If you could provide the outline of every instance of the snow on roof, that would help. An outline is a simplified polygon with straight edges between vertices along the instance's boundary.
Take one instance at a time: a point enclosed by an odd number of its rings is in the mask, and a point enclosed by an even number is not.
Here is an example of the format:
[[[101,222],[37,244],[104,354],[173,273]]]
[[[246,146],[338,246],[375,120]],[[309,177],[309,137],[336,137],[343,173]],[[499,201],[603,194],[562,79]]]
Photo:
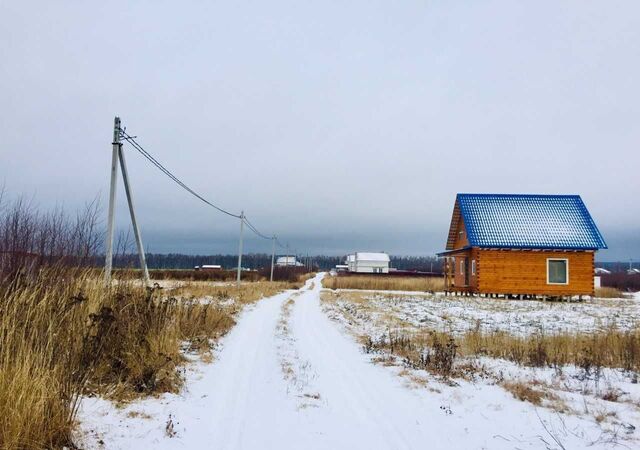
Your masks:
[[[356,252],[356,256],[358,261],[366,261],[387,262],[391,261],[388,254],[384,253],[361,252],[360,252]]]
[[[465,225],[470,246],[497,248],[542,248],[565,249],[594,249],[607,248],[606,244],[579,195],[532,195],[510,194],[458,194],[456,202]]]

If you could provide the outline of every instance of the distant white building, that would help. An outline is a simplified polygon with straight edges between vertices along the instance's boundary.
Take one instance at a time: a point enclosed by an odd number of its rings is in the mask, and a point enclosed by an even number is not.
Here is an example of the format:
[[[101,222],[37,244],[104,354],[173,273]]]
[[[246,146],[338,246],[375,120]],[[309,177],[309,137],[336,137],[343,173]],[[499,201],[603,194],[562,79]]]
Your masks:
[[[347,256],[345,263],[347,266],[349,272],[360,273],[389,273],[390,257],[385,253],[357,252]]]
[[[205,265],[207,264],[200,266],[195,266],[194,269],[197,270],[220,270],[222,269],[221,265]]]
[[[334,270],[337,272],[347,272],[349,268],[350,267],[346,264],[340,264],[336,265]]]
[[[596,269],[595,267],[595,273],[596,275],[611,274],[611,271],[610,271],[606,269],[597,267]]]
[[[294,256],[281,256],[277,258],[276,262],[276,266],[283,267],[292,266],[296,267],[300,267],[304,265],[303,264],[297,261],[296,257]]]

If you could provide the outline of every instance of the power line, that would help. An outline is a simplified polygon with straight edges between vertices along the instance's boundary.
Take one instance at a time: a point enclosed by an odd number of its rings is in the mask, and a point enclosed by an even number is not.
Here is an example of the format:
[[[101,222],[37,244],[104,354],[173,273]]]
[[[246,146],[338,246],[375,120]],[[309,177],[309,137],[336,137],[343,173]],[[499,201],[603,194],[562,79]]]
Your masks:
[[[174,175],[144,149],[133,137],[129,135],[122,128],[120,131],[123,137],[123,139],[130,143],[135,149],[173,181],[188,192],[206,204],[227,215],[232,217],[242,219],[241,215],[234,214],[214,204],[207,200],[188,186]]]
[[[135,140],[135,136],[130,135],[121,127],[120,132],[122,139],[126,141],[144,157],[177,184],[185,190],[206,204],[229,216],[243,220],[249,229],[258,236],[267,240],[275,239],[277,243],[280,247],[285,248],[274,236],[270,237],[260,232],[255,225],[253,225],[245,215],[241,215],[235,214],[216,205],[206,199],[191,188],[178,178],[164,166]]]
[[[112,262],[112,251],[114,219],[115,191],[117,171],[117,161],[120,160],[129,205],[130,213],[138,245],[138,251],[145,274],[145,281],[149,280],[148,276],[141,239],[137,227],[128,183],[128,179],[121,142],[126,141],[146,159],[176,184],[207,205],[228,216],[240,219],[240,226],[237,273],[237,282],[239,288],[241,280],[243,245],[243,230],[244,224],[260,238],[272,241],[271,273],[269,280],[273,281],[274,260],[276,243],[284,248],[275,235],[269,237],[259,231],[245,215],[243,210],[239,215],[222,208],[211,202],[195,191],[171,172],[140,145],[136,140],[136,136],[129,135],[121,125],[121,119],[116,116],[114,120],[114,126],[111,176],[108,227],[108,245],[105,263],[105,280],[110,281]]]
[[[283,249],[288,249],[288,247],[281,243],[277,237],[276,238],[276,242],[279,247]]]
[[[267,236],[262,233],[250,222],[246,216],[245,215],[244,220],[246,225],[258,236],[264,239],[270,240],[274,238],[272,237]]]

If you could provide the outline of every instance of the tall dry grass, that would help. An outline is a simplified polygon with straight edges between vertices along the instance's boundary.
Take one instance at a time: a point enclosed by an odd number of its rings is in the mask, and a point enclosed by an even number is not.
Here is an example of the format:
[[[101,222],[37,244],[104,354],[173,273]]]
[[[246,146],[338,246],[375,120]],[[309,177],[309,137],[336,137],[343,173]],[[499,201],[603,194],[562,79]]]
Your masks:
[[[109,287],[104,286],[103,277],[93,269],[79,267],[95,257],[95,246],[100,240],[95,222],[97,215],[92,213],[68,217],[62,214],[48,215],[26,207],[21,200],[4,210],[0,197],[0,280],[0,420],[0,448],[31,449],[73,447],[72,433],[79,400],[83,394],[97,394],[120,401],[141,395],[178,390],[182,382],[179,366],[183,361],[182,350],[185,341],[194,350],[208,349],[212,341],[225,334],[235,324],[235,314],[246,304],[295,284],[244,283],[241,288],[206,290],[220,301],[208,302],[196,301],[205,292],[187,288],[177,291],[143,287],[140,283],[121,279]]]
[[[457,342],[463,355],[486,356],[506,359],[527,366],[560,368],[566,365],[573,365],[583,368],[588,372],[592,369],[597,370],[604,367],[624,369],[630,371],[640,371],[640,329],[622,331],[611,327],[604,332],[592,333],[567,333],[548,335],[540,333],[527,336],[516,336],[503,332],[482,332],[478,329],[466,332]]]
[[[19,280],[0,286],[0,410],[8,412],[0,416],[0,448],[56,448],[71,444],[71,433],[78,400],[81,395],[93,393],[120,401],[151,393],[176,392],[182,385],[179,366],[183,361],[181,349],[186,341],[191,350],[208,350],[212,342],[227,333],[234,324],[236,315],[245,305],[299,284],[279,282],[246,283],[240,288],[196,286],[192,291],[189,286],[170,291],[145,288],[136,283],[120,282],[108,289],[90,273],[62,268],[42,269],[37,277]],[[203,295],[227,301],[201,302]]]
[[[573,365],[582,369],[585,375],[599,375],[602,368],[613,368],[636,372],[640,371],[640,329],[629,331],[621,331],[613,328],[601,333],[568,333],[553,335],[538,334],[527,336],[515,336],[505,332],[482,332],[479,328],[470,331],[459,337],[455,337],[449,333],[436,331],[421,331],[413,333],[405,331],[390,331],[376,338],[365,336],[362,341],[366,353],[387,352],[401,358],[406,365],[416,368],[425,369],[443,376],[457,375],[454,364],[457,357],[472,357],[487,356],[512,361],[520,365],[535,367],[552,367],[560,369],[567,365]]]
[[[595,289],[595,298],[626,298],[623,294],[619,289],[611,287],[601,287]]]
[[[408,277],[377,275],[364,276],[326,276],[323,280],[323,287],[331,289],[344,289],[383,290],[412,291],[435,292],[444,290],[444,280],[439,277]]]

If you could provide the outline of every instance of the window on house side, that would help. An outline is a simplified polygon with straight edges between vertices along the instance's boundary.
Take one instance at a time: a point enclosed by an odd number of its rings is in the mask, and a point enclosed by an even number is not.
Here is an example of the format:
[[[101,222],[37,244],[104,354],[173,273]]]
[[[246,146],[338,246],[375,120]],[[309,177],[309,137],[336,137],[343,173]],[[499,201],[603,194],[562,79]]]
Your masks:
[[[471,269],[472,275],[476,276],[476,262],[474,258],[471,263]]]
[[[568,259],[547,259],[547,284],[568,284],[569,277],[568,270]]]

